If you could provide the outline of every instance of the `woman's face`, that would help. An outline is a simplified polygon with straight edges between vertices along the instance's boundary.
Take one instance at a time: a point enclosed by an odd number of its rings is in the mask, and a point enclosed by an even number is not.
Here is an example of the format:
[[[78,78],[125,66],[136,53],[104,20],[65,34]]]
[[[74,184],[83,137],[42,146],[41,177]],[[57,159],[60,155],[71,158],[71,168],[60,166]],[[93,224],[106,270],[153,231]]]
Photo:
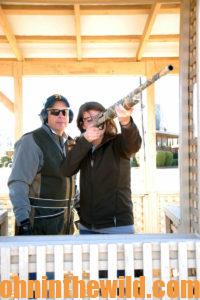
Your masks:
[[[89,110],[83,113],[83,124],[82,128],[86,131],[92,133],[93,131],[94,126],[94,122],[96,118],[102,112],[95,110]],[[94,142],[91,142],[95,145],[99,145],[101,143],[104,136],[105,130],[106,130],[106,126],[105,125],[103,126],[95,129],[98,129],[98,133],[99,135],[98,139],[92,141]]]
[[[96,110],[89,110],[83,113],[83,129],[85,130],[90,127],[93,127],[94,126],[94,122],[96,118],[100,113],[101,115],[101,112]],[[103,130],[103,134],[105,132],[104,128]]]

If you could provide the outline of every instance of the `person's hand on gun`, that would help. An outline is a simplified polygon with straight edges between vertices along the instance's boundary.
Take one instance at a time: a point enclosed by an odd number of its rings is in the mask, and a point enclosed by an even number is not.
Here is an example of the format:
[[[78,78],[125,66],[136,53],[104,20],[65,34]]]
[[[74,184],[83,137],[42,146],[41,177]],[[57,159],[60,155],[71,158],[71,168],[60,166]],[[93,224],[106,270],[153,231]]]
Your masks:
[[[131,115],[133,111],[133,107],[132,107],[129,109],[128,110],[126,109],[121,105],[116,105],[115,108],[116,113],[119,121],[121,125],[125,127],[129,125],[131,121]]]
[[[93,143],[93,142],[102,138],[104,133],[104,130],[100,129],[97,127],[88,127],[85,132],[84,135],[85,138],[88,142]]]

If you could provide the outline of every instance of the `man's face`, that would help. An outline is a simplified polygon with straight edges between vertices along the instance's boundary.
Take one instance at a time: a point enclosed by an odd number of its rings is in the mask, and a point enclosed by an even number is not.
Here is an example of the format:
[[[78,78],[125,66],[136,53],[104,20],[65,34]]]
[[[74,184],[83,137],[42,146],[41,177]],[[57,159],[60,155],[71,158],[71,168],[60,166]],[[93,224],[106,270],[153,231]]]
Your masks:
[[[56,132],[56,134],[61,135],[62,135],[69,122],[69,112],[68,108],[63,101],[56,101],[54,105],[48,109],[48,119],[47,123],[50,128]],[[62,111],[59,111],[60,110]]]

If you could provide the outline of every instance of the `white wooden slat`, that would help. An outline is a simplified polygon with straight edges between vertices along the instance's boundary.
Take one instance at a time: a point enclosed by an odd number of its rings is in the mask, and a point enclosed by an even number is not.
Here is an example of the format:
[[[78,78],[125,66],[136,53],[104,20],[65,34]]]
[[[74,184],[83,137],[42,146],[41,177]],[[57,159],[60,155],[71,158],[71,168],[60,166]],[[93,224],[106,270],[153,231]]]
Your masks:
[[[36,277],[41,283],[42,281],[42,277],[45,276],[46,276],[46,246],[37,246],[36,249]],[[42,297],[42,285],[40,291]],[[40,300],[45,299],[47,298],[38,298]]]
[[[170,266],[169,249],[169,244],[167,243],[161,243],[161,263],[160,261],[161,267],[161,280],[165,283],[165,287],[166,287],[168,282],[169,282],[170,278]],[[166,300],[167,300],[170,298],[166,295],[161,299]],[[166,291],[166,288],[165,289]]]
[[[91,245],[90,246],[90,251],[89,249],[90,253],[90,279],[93,280],[98,280],[99,278],[99,250],[98,245],[93,244]]]
[[[131,276],[132,280],[133,282],[135,277],[134,274],[134,252],[133,254],[134,249],[133,244],[124,244],[124,256],[125,272],[125,276]],[[134,297],[128,298],[128,297],[125,299],[130,299],[134,300],[135,299]]]
[[[187,243],[181,242],[179,242],[178,245],[178,257],[179,275],[179,290],[180,288],[181,280],[187,280],[188,278],[188,271],[187,254]],[[180,296],[180,299],[189,299],[187,298],[181,298]]]
[[[134,279],[134,255],[133,250],[134,252],[133,244],[124,244],[124,255],[125,271],[125,275],[128,276],[132,276],[133,281]]]
[[[83,273],[82,266],[82,246],[80,245],[73,245],[73,276],[78,276],[78,280],[81,280],[82,278],[82,271]],[[75,298],[78,299],[82,299],[79,297]],[[80,294],[79,295],[80,297]]]
[[[63,273],[64,267],[64,256],[63,245],[57,245],[55,246],[54,247],[54,268],[55,276],[55,280],[63,280],[64,272]]]
[[[152,294],[153,275],[152,264],[152,244],[148,243],[144,243],[143,246],[143,267],[145,279],[145,295],[150,295],[146,298],[151,298]]]
[[[60,280],[61,283],[63,283],[64,277],[64,256],[63,245],[55,245],[54,248],[54,268],[55,280]],[[62,294],[62,298],[59,299],[63,299],[63,285],[61,285]]]
[[[81,245],[73,245],[73,274],[74,276],[78,276],[81,280],[82,278],[82,249]]]
[[[108,279],[116,279],[117,277],[117,245],[115,244],[108,244]]]
[[[1,247],[1,275],[0,273],[1,277],[1,282],[4,279],[9,279],[10,277],[10,266],[11,262],[10,253],[10,248],[5,247]]]
[[[29,265],[28,256],[28,247],[24,246],[26,247],[19,247],[19,279],[21,280],[25,280],[27,284],[29,278],[28,274],[29,272],[28,263]],[[20,298],[23,299],[28,299],[26,298]],[[28,292],[28,287],[27,290]]]
[[[99,250],[98,245],[92,244],[90,246],[90,251],[89,249],[90,255],[90,280],[95,280],[99,281]],[[94,298],[98,300],[100,298],[98,297]]]
[[[200,242],[196,242],[196,279],[200,281]]]
[[[1,275],[0,273],[1,277],[1,281],[4,280],[9,280],[10,278],[10,271],[11,261],[10,248],[2,247],[1,250]],[[8,300],[10,299],[8,298],[2,298]]]
[[[117,279],[117,245],[115,244],[108,244],[108,279],[112,281],[116,279]],[[107,299],[118,299],[113,297],[112,298],[107,297],[109,298]]]
[[[178,257],[179,273],[179,279],[186,280],[187,280],[188,276],[188,272],[187,255],[187,243],[181,242],[179,242],[178,245]]]

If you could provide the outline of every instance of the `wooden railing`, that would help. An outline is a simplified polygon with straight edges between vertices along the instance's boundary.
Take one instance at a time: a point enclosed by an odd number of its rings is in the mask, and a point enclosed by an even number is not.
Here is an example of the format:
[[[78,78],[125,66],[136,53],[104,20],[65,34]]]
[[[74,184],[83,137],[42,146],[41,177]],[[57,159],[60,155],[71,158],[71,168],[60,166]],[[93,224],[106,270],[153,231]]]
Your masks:
[[[155,213],[154,218],[157,218],[157,222],[158,226],[157,231],[159,233],[166,233],[166,226],[165,211],[165,207],[168,205],[175,205],[179,204],[179,193],[155,193],[155,204],[156,202],[155,209]],[[138,233],[144,233],[145,231],[145,218],[147,218],[152,217],[146,214],[145,213],[145,205],[148,201],[148,194],[137,194],[139,195],[134,194],[132,197],[133,201],[134,217],[135,232]]]
[[[146,293],[151,293],[152,284],[155,280],[159,279],[166,283],[171,279],[177,280],[184,279],[200,280],[200,238],[196,235],[172,235],[168,234],[162,235],[106,235],[72,236],[55,236],[7,237],[0,237],[0,252],[1,258],[0,263],[1,281],[5,279],[12,280],[13,276],[17,274],[20,279],[28,280],[31,277],[41,281],[44,275],[51,274],[52,278],[58,280],[63,280],[64,276],[78,276],[79,279],[91,279],[98,280],[103,277],[110,279],[116,279],[120,272],[124,276],[131,276],[133,281],[140,276],[145,276],[146,288]],[[74,298],[67,298],[68,300]]]
[[[172,205],[174,206],[166,206],[165,209],[165,214],[166,228],[166,232],[169,233],[178,233],[179,228],[180,224],[180,205],[178,206]]]
[[[0,235],[3,236],[7,236],[8,234],[8,214],[6,210],[0,210]]]
[[[166,231],[166,223],[165,214],[164,210],[167,205],[170,205],[179,204],[179,194],[177,193],[158,193],[156,194],[155,195],[156,199],[155,203],[157,203],[157,207],[155,207],[155,216],[153,217],[157,218],[158,227],[157,230],[158,233],[165,233]],[[145,205],[148,201],[148,194],[133,194],[132,198],[133,202],[133,203],[135,230],[136,233],[145,233],[145,218],[148,218],[149,216],[145,214]],[[14,235],[14,216],[11,203],[10,204],[9,196],[6,194],[2,195],[0,195],[0,207],[3,209],[8,211],[8,235]]]
[[[8,211],[7,212],[7,224],[8,222],[7,234],[5,235],[13,236],[14,234],[15,220],[12,205],[8,194],[0,194],[0,210]]]

